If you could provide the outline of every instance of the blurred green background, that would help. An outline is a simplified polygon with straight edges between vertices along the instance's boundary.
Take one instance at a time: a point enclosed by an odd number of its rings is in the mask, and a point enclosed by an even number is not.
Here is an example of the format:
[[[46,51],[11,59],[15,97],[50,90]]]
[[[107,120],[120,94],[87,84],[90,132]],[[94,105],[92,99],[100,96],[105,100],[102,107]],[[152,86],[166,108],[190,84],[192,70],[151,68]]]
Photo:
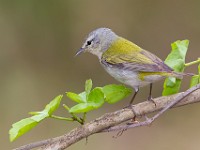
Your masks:
[[[0,128],[0,149],[12,149],[31,142],[53,137],[66,133],[77,126],[77,123],[69,123],[48,119],[44,121],[30,132],[21,137],[13,143],[9,143],[8,131],[13,123],[28,116],[29,111],[41,110],[49,101],[57,95],[68,91],[79,92],[83,91],[85,79],[93,78],[94,86],[101,86],[112,83],[118,83],[103,70],[96,57],[89,54],[85,54],[79,57],[74,57],[76,51],[80,48],[85,37],[90,31],[99,27],[109,27],[118,34],[134,42],[145,49],[151,51],[164,60],[170,51],[170,43],[176,40],[189,39],[190,41],[189,51],[187,57],[187,62],[197,59],[200,53],[200,44],[199,40],[200,34],[200,1],[196,0],[167,0],[169,1],[159,0],[148,1],[142,0],[103,0],[99,1],[87,0],[83,1],[79,0],[41,0],[23,0],[13,1],[1,0],[0,5],[0,91],[1,98],[0,113],[1,117]],[[117,133],[109,133],[97,134],[89,137],[87,145],[84,140],[72,146],[68,150],[98,150],[103,149],[108,150],[112,149],[119,150],[123,149],[128,150],[136,149],[145,150],[166,150],[170,149],[183,150],[197,150],[200,146],[200,120],[199,115],[200,113],[199,103],[171,110],[166,113],[149,127],[144,127],[126,131],[122,136],[116,139],[111,137]],[[100,116],[106,112],[110,112],[124,107],[128,102],[131,97],[114,105],[105,105],[100,109],[88,114],[88,121]],[[162,91],[162,82],[154,84],[153,95],[155,97],[160,96]],[[140,92],[135,102],[146,98],[148,94],[148,87],[144,87]],[[182,90],[188,89],[189,81],[187,77],[184,81]],[[66,113],[62,107],[55,113],[65,117]],[[188,72],[196,72],[196,65],[185,70]],[[70,105],[74,104],[69,99],[65,98],[62,102]]]

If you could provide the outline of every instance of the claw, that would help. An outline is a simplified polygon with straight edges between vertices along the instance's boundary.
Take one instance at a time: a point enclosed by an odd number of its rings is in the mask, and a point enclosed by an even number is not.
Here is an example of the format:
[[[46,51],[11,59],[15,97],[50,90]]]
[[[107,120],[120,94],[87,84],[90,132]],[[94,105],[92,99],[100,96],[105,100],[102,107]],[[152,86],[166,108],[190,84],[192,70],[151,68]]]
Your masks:
[[[131,109],[133,114],[134,114],[134,116],[131,121],[127,123],[127,125],[134,124],[132,123],[136,123],[140,122],[136,120],[136,114],[137,114],[133,108],[131,104],[127,105],[129,106],[124,107],[124,110],[126,108]]]
[[[151,95],[150,95],[147,100],[153,103],[155,106],[156,108],[156,103],[153,99]]]
[[[122,129],[122,130],[118,132],[114,137],[113,135],[113,138],[117,138],[121,136],[124,132],[125,131],[128,129]]]
[[[137,121],[135,117],[129,122],[125,124],[130,125],[139,123],[139,121]]]

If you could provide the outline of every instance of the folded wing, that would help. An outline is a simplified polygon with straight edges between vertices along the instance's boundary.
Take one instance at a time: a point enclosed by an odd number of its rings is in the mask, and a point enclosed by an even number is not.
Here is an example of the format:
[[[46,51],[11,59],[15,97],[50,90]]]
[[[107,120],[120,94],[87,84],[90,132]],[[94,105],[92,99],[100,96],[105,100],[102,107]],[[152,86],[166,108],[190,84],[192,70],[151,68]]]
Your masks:
[[[119,67],[125,69],[132,70],[136,72],[169,72],[174,71],[169,67],[159,58],[153,54],[147,51],[142,49],[136,45],[135,45],[131,42],[125,42],[126,45],[115,47],[111,46],[102,56],[102,60],[101,60],[104,65],[110,65],[113,67]],[[123,49],[126,48],[128,49]]]

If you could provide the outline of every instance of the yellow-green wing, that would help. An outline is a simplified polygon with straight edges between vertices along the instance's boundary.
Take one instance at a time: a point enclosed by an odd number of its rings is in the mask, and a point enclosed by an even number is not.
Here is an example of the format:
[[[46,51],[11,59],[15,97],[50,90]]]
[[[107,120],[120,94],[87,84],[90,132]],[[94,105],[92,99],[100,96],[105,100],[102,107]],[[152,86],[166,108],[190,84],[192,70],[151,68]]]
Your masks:
[[[102,63],[106,65],[106,63],[110,65],[113,65],[113,67],[122,67],[125,69],[127,69],[140,72],[169,72],[173,70],[165,64],[164,63],[162,60],[153,54],[149,52],[144,50],[138,46],[131,42],[125,39],[121,38],[119,38],[110,46],[108,50],[103,53],[102,58]]]

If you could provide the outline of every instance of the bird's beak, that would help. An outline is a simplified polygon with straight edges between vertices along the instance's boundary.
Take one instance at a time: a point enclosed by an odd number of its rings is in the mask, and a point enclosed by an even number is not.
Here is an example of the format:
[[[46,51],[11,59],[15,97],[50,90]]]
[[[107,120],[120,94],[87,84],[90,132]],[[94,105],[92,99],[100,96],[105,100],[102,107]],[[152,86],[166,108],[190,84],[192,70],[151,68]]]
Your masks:
[[[77,52],[75,56],[77,56],[81,54],[83,51],[84,53],[84,48],[80,48]]]

